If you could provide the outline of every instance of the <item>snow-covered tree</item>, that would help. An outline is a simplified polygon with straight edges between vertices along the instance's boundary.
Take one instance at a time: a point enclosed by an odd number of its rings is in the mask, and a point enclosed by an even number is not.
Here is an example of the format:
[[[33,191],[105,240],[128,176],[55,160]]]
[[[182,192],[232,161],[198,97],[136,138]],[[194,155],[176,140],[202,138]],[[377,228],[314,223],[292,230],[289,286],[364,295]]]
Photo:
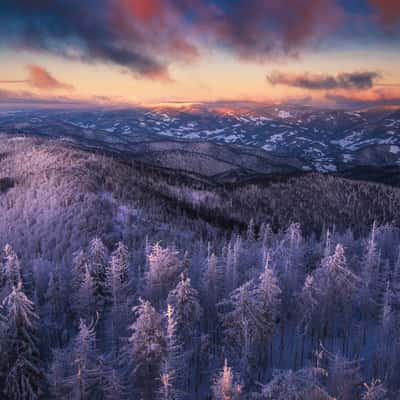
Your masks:
[[[225,248],[225,258],[224,281],[224,288],[226,293],[230,293],[236,286],[237,271],[235,271],[236,265],[234,261],[234,257],[233,244],[231,239]],[[212,259],[209,256],[207,263],[213,262],[216,264],[216,260]],[[215,265],[215,271],[217,269]]]
[[[282,319],[290,318],[290,314],[295,310],[296,304],[296,296],[300,290],[298,283],[305,277],[306,273],[304,266],[304,252],[303,239],[300,224],[296,223],[289,224],[289,226],[274,252],[272,252],[274,263],[277,266],[276,271],[282,293]]]
[[[376,236],[377,227],[376,222],[374,222],[370,235],[366,243],[360,270],[361,284],[359,292],[359,299],[362,311],[365,315],[376,313],[378,304],[377,299],[377,287],[379,267],[379,254],[377,249]]]
[[[328,389],[331,394],[339,399],[348,400],[354,400],[356,397],[357,391],[362,382],[360,371],[359,360],[348,360],[344,357],[338,354],[334,355],[327,352],[326,351],[328,360]]]
[[[101,371],[99,371],[97,361],[98,356],[96,348],[96,339],[95,326],[98,321],[93,321],[88,324],[81,318],[78,332],[72,344],[71,355],[70,375],[66,378],[65,382],[72,399],[83,400],[87,400],[94,398],[94,394],[99,389],[98,385],[100,381],[100,377]]]
[[[334,302],[338,301],[344,303],[348,303],[351,299],[352,293],[360,279],[348,268],[343,245],[338,244],[333,255],[327,259],[325,265],[316,271],[316,279],[320,279],[320,282],[323,288],[327,290],[327,293]]]
[[[165,354],[162,361],[161,374],[160,398],[163,400],[176,400],[181,398],[183,394],[182,389],[183,382],[182,381],[183,374],[186,372],[182,369],[185,367],[182,361],[183,349],[177,334],[177,325],[174,316],[174,310],[172,306],[168,305],[167,310],[165,314],[166,322],[165,347]]]
[[[21,281],[22,277],[21,272],[21,268],[19,259],[17,255],[14,251],[11,245],[7,244],[4,249],[3,254],[4,252],[4,264],[3,266],[6,283],[7,290],[11,290],[13,286],[17,287]]]
[[[172,377],[169,372],[163,370],[162,373],[160,380],[161,380],[161,387],[159,391],[159,396],[160,400],[174,400],[176,399],[176,395],[173,383],[173,381]]]
[[[52,333],[48,339],[55,339],[58,345],[61,345],[61,341],[62,331],[67,318],[68,309],[67,305],[69,300],[65,287],[64,278],[58,266],[54,270],[49,273],[49,277],[48,286],[45,295],[46,305],[45,307],[47,319],[43,322],[49,327]]]
[[[33,400],[41,398],[41,388],[44,376],[40,366],[40,357],[38,345],[38,340],[39,318],[35,312],[33,302],[29,300],[22,290],[22,286],[20,282],[18,285],[13,287],[11,293],[4,299],[3,303],[6,319],[6,324],[3,340],[5,344],[4,358],[2,360],[2,367],[6,369],[4,387],[4,393],[10,400]]]
[[[362,395],[362,400],[386,400],[388,391],[387,390],[380,380],[376,379],[373,379],[370,384],[364,383],[364,392]]]
[[[232,292],[228,299],[225,300],[219,304],[219,308],[221,309],[220,316],[224,329],[226,339],[229,340],[230,344],[236,346],[241,349],[246,338],[248,329],[250,329],[251,335],[254,339],[256,333],[252,330],[257,331],[259,326],[263,326],[259,322],[259,320],[263,314],[260,303],[256,301],[257,295],[257,291],[253,281],[249,281],[244,284]]]
[[[176,286],[183,268],[182,262],[179,260],[177,251],[168,247],[164,248],[157,242],[152,248],[150,255],[148,256],[149,268],[146,279],[147,279],[147,288],[148,292],[152,298],[161,301],[165,300],[170,290]]]
[[[106,276],[106,280],[107,290],[110,296],[111,306],[109,314],[109,322],[111,333],[111,340],[113,349],[117,343],[117,332],[120,332],[126,324],[125,324],[128,314],[127,298],[128,294],[128,248],[120,242],[117,246],[116,250],[113,252],[107,267]]]
[[[176,287],[176,288],[171,291],[168,296],[168,303],[174,308],[174,317],[179,335],[185,344],[186,349],[194,342],[196,337],[199,333],[202,314],[202,310],[199,299],[199,295],[196,289],[192,287],[190,278],[184,273],[182,273],[181,278]]]
[[[226,359],[222,371],[217,374],[214,380],[212,387],[213,400],[239,400],[242,396],[242,387],[237,378],[234,374],[231,367],[227,366],[229,365]]]
[[[48,389],[50,398],[58,399],[62,399],[69,395],[70,388],[66,379],[70,361],[66,349],[56,349],[52,351],[52,360],[49,369],[47,373],[47,379],[49,383],[49,387]]]
[[[161,376],[161,365],[165,348],[165,336],[163,332],[162,321],[162,317],[154,308],[149,301],[139,299],[139,305],[132,309],[136,318],[134,322],[128,329],[132,332],[129,338],[129,343],[125,350],[125,355],[128,359],[127,362],[133,384],[134,389],[138,394],[139,398],[143,398],[149,400],[155,398],[157,390],[156,384]]]
[[[83,280],[85,276],[86,272],[89,268],[88,262],[88,258],[85,252],[81,249],[73,254],[72,267],[72,288],[76,293],[81,286]]]
[[[126,245],[125,246],[122,242],[118,242],[116,249],[112,252],[110,262],[110,266],[113,266],[113,270],[116,271],[120,278],[121,284],[125,285],[128,283],[129,275],[129,251]]]
[[[332,248],[332,234],[330,230],[328,228],[325,235],[324,247],[323,252],[323,259],[327,259],[331,254]]]
[[[263,223],[260,228],[259,235],[259,239],[261,240],[262,246],[265,249],[269,248],[271,244],[271,240],[273,236],[272,230],[270,224]]]
[[[260,275],[257,287],[257,293],[258,299],[262,304],[266,317],[265,321],[269,321],[273,326],[277,316],[278,308],[280,301],[281,290],[278,284],[278,280],[275,276],[273,269],[270,267],[269,256],[267,256],[264,272]],[[270,328],[273,330],[273,327]]]
[[[265,354],[265,350],[271,339],[275,324],[276,307],[278,299],[276,297],[279,293],[275,282],[268,270],[261,276],[260,287],[255,282],[251,281],[247,282],[231,293],[230,297],[219,304],[222,311],[220,315],[224,329],[225,337],[228,343],[239,352],[241,361],[241,373],[243,378],[246,382],[252,377],[251,366],[260,362],[259,358]],[[256,356],[259,361],[251,362]]]
[[[220,282],[219,275],[218,259],[213,252],[208,258],[207,256],[206,268],[203,280],[204,292],[206,296],[206,302],[209,313],[212,313],[219,298],[220,293],[219,286]]]
[[[299,298],[300,302],[298,306],[301,312],[300,324],[306,333],[307,332],[314,327],[313,324],[316,323],[315,319],[318,314],[318,310],[317,310],[319,299],[319,294],[318,289],[315,284],[313,275],[308,275],[306,278]]]
[[[362,395],[362,400],[386,400],[388,392],[384,384],[383,385],[379,379],[373,379],[370,384],[364,383],[364,392]]]
[[[319,326],[320,334],[326,336],[329,332],[329,327],[334,327],[346,321],[351,317],[350,313],[355,290],[359,282],[359,278],[348,268],[343,246],[338,244],[333,255],[324,260],[323,265],[314,271],[313,275],[306,278],[306,281],[301,295],[304,313],[303,315],[306,319],[307,324],[313,320],[317,322]]]
[[[233,290],[237,288],[240,283],[241,279],[240,263],[240,259],[242,251],[242,241],[241,236],[237,235],[233,247],[232,273],[231,282],[231,289]]]
[[[256,239],[256,235],[255,228],[256,230],[255,223],[255,222],[253,218],[251,218],[247,228],[246,237],[247,241],[252,242]]]
[[[324,370],[317,368],[306,368],[296,371],[289,370],[285,371],[277,371],[270,382],[262,387],[261,393],[255,395],[254,398],[261,400],[336,400],[330,396],[324,388],[320,381],[327,374]]]
[[[97,304],[101,307],[104,303],[105,297],[107,293],[106,278],[106,273],[108,261],[108,251],[103,242],[98,236],[90,241],[88,249],[88,253],[89,271],[92,277],[94,285],[94,295],[95,295]]]
[[[271,342],[272,336],[275,330],[280,304],[281,290],[279,286],[273,270],[270,265],[269,256],[267,256],[264,272],[261,274],[256,282],[255,297],[253,300],[258,305],[253,307],[256,313],[260,310],[263,314],[259,316],[259,324],[257,336],[254,338],[257,343],[257,348],[256,353],[258,353],[259,358],[257,363],[262,365],[267,352],[268,346]]]
[[[5,354],[4,354],[7,348],[7,344],[5,340],[4,341],[7,326],[6,321],[6,320],[2,306],[2,304],[0,304],[0,359],[5,359]],[[2,373],[4,372],[2,367],[0,365],[0,383],[2,380]]]
[[[110,294],[113,307],[116,307],[122,303],[123,303],[125,298],[126,298],[128,286],[128,250],[126,246],[119,242],[116,250],[112,253],[110,261],[107,267],[106,274],[106,283],[108,291]]]
[[[105,368],[102,372],[102,386],[103,400],[121,400],[125,398],[125,387],[122,381],[119,371],[115,368]]]
[[[275,322],[276,308],[278,301],[279,289],[268,268],[266,272],[261,276],[260,287],[253,281],[247,282],[231,293],[230,297],[226,300],[220,303],[222,311],[220,315],[225,329],[226,337],[233,341],[240,349],[243,344],[246,334],[245,329],[249,330],[251,341],[256,343],[270,338],[274,328]]]
[[[96,287],[94,280],[87,267],[80,286],[74,298],[74,307],[78,314],[80,318],[90,320],[94,318],[97,311],[99,307],[96,301],[95,293]]]
[[[190,278],[183,272],[181,278],[175,289],[171,291],[168,297],[168,303],[174,308],[174,318],[176,325],[176,334],[182,347],[182,353],[181,357],[182,371],[181,376],[187,388],[190,384],[190,376],[194,376],[199,363],[198,359],[200,355],[201,319],[203,314],[197,290],[192,287]]]

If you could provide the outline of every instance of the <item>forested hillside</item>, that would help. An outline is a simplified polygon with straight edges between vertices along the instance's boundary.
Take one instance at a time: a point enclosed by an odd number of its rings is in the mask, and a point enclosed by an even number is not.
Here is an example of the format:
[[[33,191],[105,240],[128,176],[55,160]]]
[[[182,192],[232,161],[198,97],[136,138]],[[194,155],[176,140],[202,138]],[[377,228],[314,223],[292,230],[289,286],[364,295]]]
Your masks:
[[[400,267],[399,188],[312,173],[277,176],[234,184],[217,185],[198,177],[81,150],[59,141],[0,136],[0,243],[2,250],[0,270],[0,399],[175,400],[195,399],[234,400],[241,399],[286,400],[394,400],[400,397]]]

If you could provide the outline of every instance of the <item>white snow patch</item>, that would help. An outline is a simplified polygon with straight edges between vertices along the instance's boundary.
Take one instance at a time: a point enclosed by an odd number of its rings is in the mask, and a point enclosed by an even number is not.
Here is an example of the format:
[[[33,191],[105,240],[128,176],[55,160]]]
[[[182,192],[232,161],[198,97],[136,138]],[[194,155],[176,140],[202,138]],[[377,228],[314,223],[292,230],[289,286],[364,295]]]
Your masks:
[[[396,145],[391,145],[389,149],[390,153],[397,154],[400,152],[400,147]]]
[[[278,113],[278,117],[284,119],[292,117],[291,113],[287,111],[283,110],[280,110]]]
[[[262,146],[263,149],[267,151],[270,151],[274,150],[274,146],[273,146],[269,144],[264,144],[266,145]]]
[[[225,142],[229,142],[230,143],[235,142],[240,138],[236,135],[232,135],[234,134],[223,137],[223,140],[225,140]]]
[[[202,133],[205,133],[203,134],[210,136],[208,135],[212,135],[219,134],[224,132],[226,128],[219,128],[221,129],[209,130],[203,130]]]
[[[343,154],[343,161],[347,163],[347,162],[351,162],[354,158],[352,154]]]

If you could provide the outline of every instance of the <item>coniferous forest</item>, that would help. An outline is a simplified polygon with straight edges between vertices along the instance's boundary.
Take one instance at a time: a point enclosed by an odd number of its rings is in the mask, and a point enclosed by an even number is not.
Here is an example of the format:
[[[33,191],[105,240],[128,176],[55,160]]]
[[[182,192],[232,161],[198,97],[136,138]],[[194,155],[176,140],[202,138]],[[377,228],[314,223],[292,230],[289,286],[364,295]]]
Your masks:
[[[191,399],[236,400],[240,399],[285,400],[394,400],[400,397],[400,267],[399,188],[315,174],[305,174],[240,184],[218,185],[158,168],[76,148],[58,141],[2,136],[0,159],[0,240],[2,248],[0,268],[0,398],[5,400],[46,399],[90,400],[180,400]]]
[[[400,400],[400,0],[0,0],[0,400]]]

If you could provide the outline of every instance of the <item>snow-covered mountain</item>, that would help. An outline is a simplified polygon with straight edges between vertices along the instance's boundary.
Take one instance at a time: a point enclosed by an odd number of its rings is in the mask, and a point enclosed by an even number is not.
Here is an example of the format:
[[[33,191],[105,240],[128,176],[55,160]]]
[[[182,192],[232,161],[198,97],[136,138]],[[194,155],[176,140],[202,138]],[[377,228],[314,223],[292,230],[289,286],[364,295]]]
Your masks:
[[[247,379],[246,386],[235,386],[242,399],[368,399],[357,395],[372,381],[373,394],[388,392],[387,400],[398,399],[399,315],[400,188],[366,182],[357,182],[328,174],[308,173],[263,177],[258,181],[219,184],[136,161],[76,148],[59,140],[0,134],[0,250],[0,360],[0,387],[10,390],[1,400],[64,399],[172,399],[159,396],[165,362],[174,359],[173,384],[184,389],[185,399],[202,400],[210,397],[222,378],[228,383]],[[220,145],[197,141],[194,145],[210,154],[201,166],[217,158]],[[20,375],[37,392],[39,396],[14,391]],[[152,141],[150,146],[172,146],[171,142]],[[223,146],[219,156],[228,156],[231,146]],[[311,367],[318,356],[318,368]],[[338,387],[345,395],[336,396]],[[257,383],[262,374],[264,385]],[[237,159],[246,153],[237,151]],[[335,397],[323,394],[331,390]],[[375,362],[379,369],[370,369]]]
[[[400,165],[400,109],[372,109],[360,111],[328,110],[294,106],[278,107],[273,106],[239,110],[202,107],[175,109],[161,107],[150,109],[139,108],[130,110],[96,111],[42,111],[4,114],[0,116],[0,130],[9,133],[30,133],[74,139],[91,146],[135,155],[147,153],[143,158],[151,162],[152,158],[156,163],[175,168],[179,162],[184,166],[193,163],[187,153],[199,152],[192,149],[194,143],[207,142],[224,144],[227,149],[244,151],[257,157],[280,160],[277,164],[292,168],[325,172],[334,172],[364,165],[379,166]],[[227,171],[227,166],[217,165],[215,174]],[[209,157],[208,150],[216,152],[213,146],[203,147],[202,152]],[[222,161],[235,164],[238,160],[234,158]],[[175,151],[175,156],[168,155],[165,161],[166,151]],[[177,150],[181,152],[179,161],[174,160]],[[182,141],[191,143],[185,146],[176,144]],[[145,152],[143,146],[144,142],[148,145]],[[272,172],[260,170],[256,172]]]

